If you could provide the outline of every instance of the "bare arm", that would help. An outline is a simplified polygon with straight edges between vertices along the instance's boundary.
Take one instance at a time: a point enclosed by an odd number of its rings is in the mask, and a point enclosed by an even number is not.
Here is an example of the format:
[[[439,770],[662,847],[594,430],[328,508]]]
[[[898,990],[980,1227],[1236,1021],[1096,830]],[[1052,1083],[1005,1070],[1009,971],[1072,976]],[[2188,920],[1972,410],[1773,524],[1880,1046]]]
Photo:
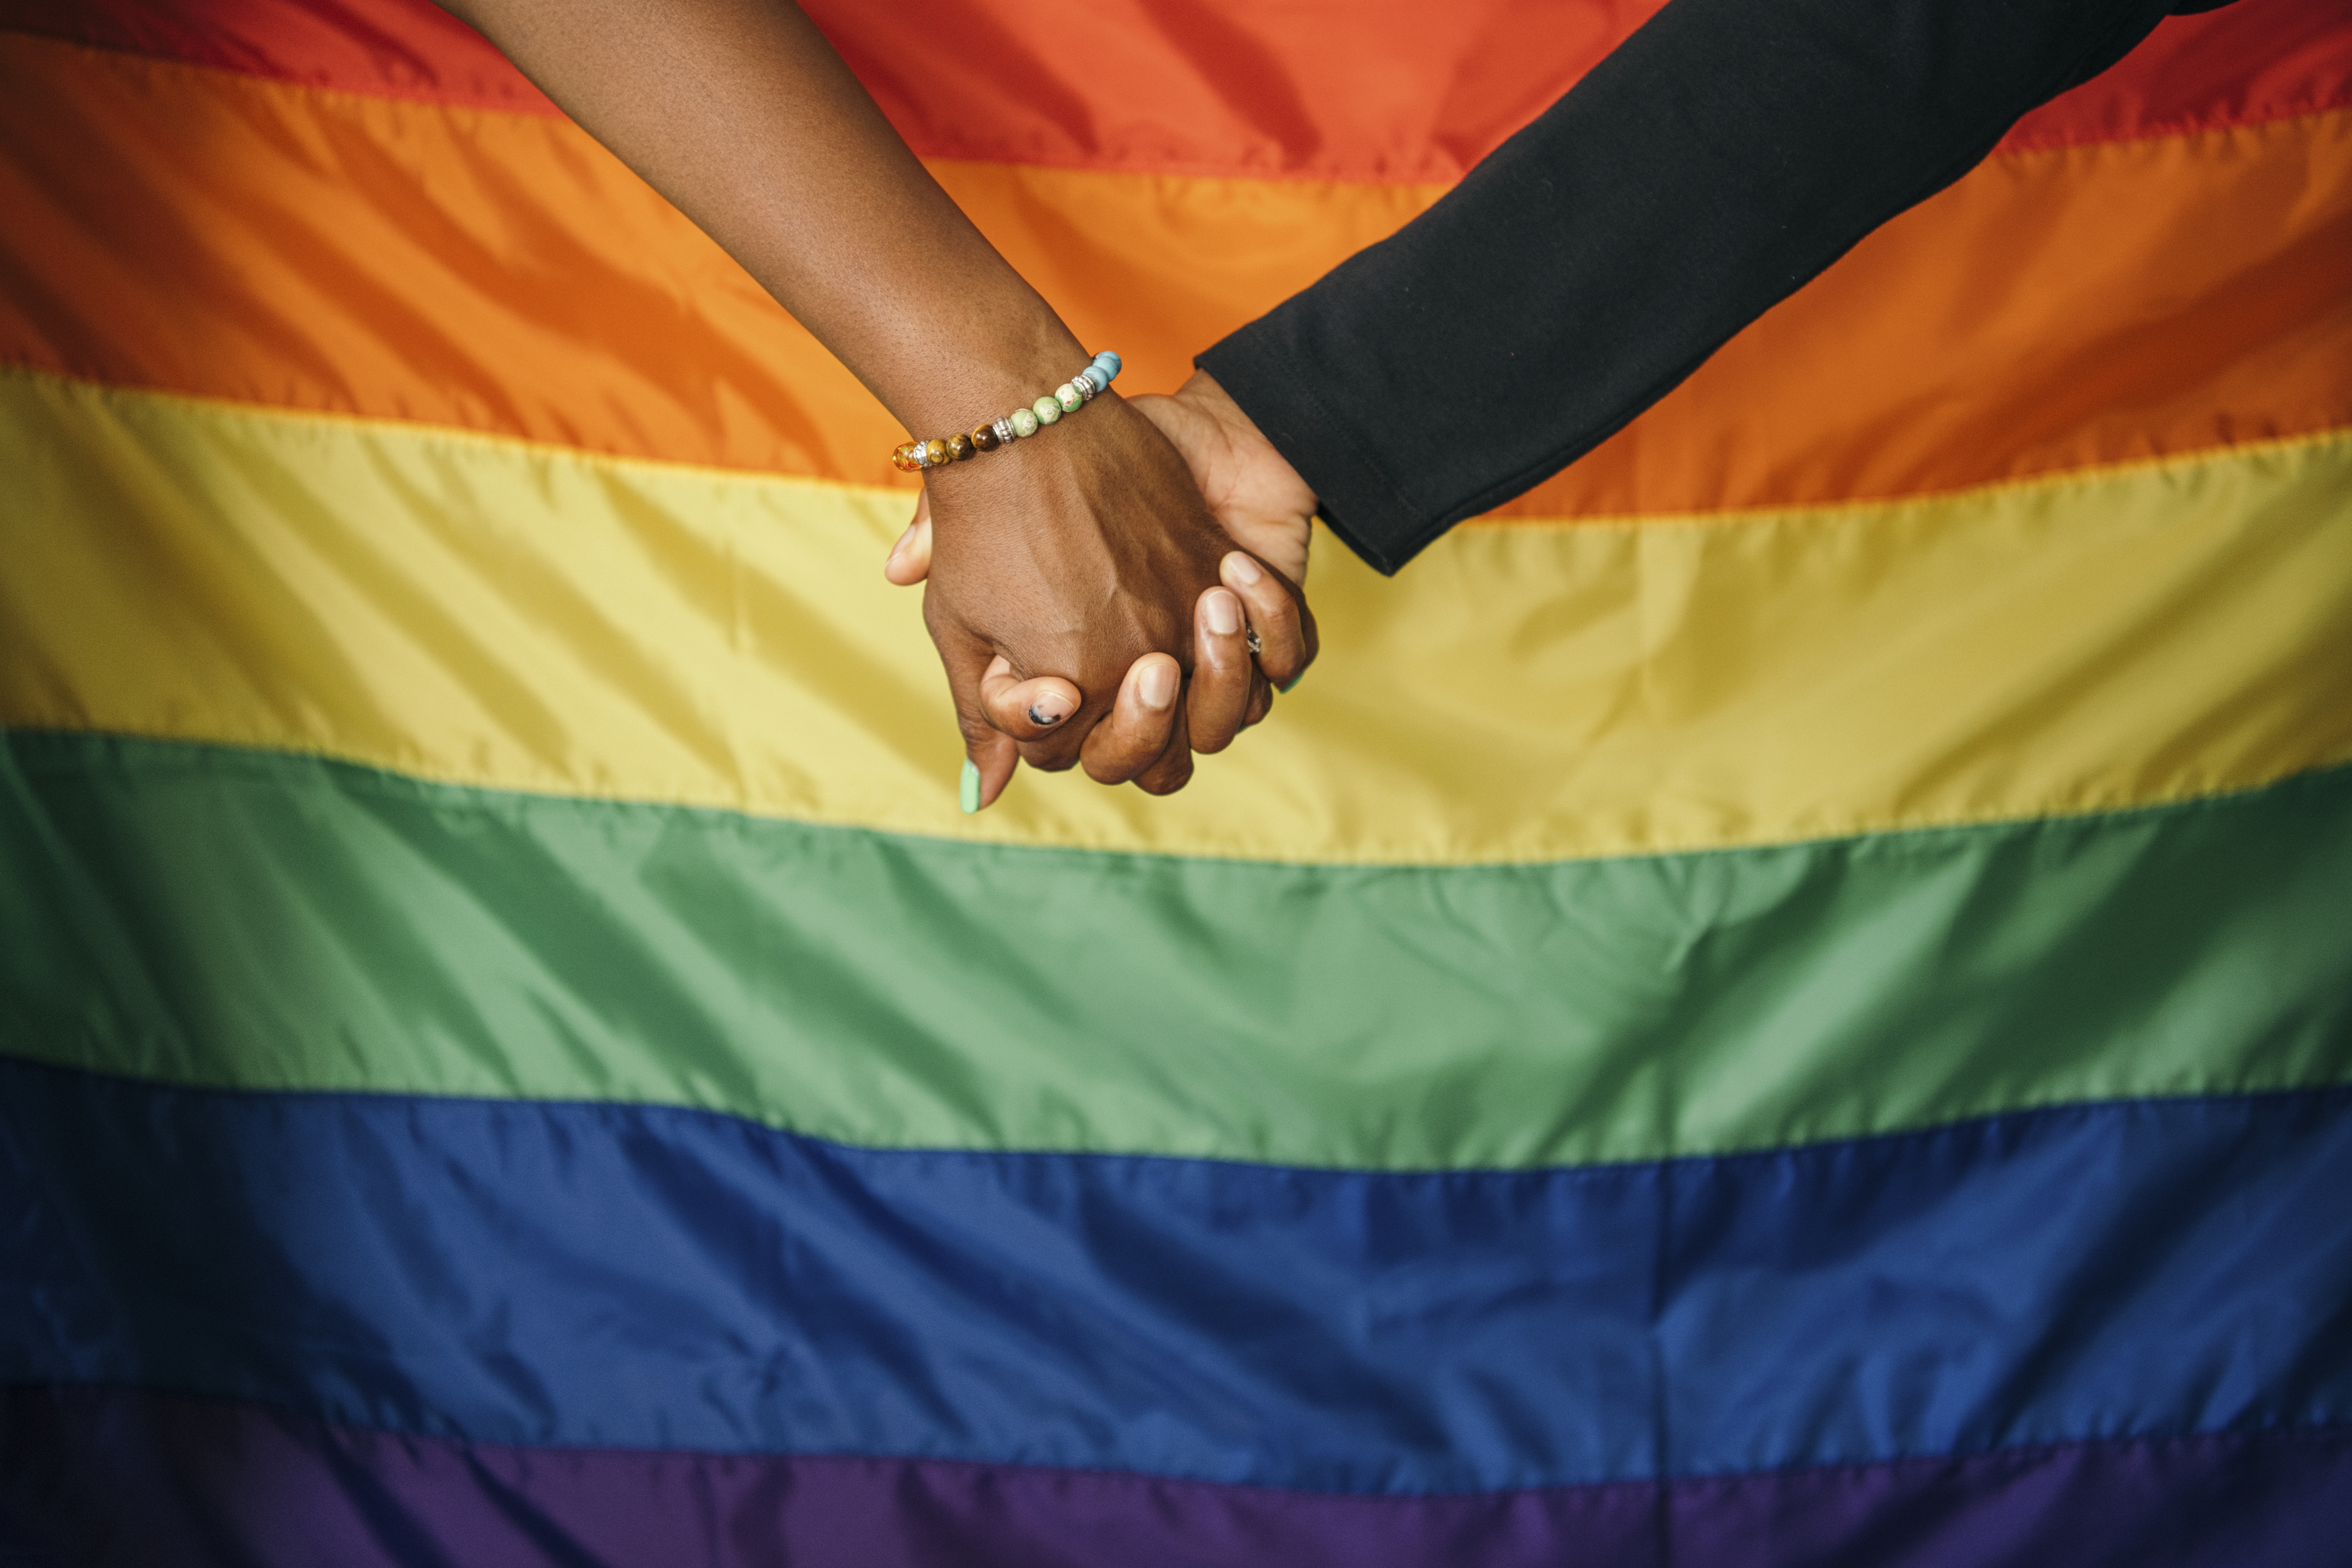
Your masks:
[[[447,7],[485,33],[568,113],[714,238],[915,433],[941,434],[1036,397],[1074,374],[1091,357],[1050,308],[980,234],[915,157],[814,24],[789,0],[448,0]]]
[[[708,232],[857,376],[917,436],[947,435],[1029,402],[1082,369],[1091,353],[974,227],[908,150],[819,31],[790,0],[446,0],[447,7],[483,32],[572,116]],[[1102,726],[1135,664],[1160,649],[1191,664],[1194,599],[1214,584],[1232,542],[1210,516],[1181,458],[1150,423],[1112,392],[1037,437],[926,476],[936,528],[924,614],[946,666],[968,746],[992,799],[1013,768],[1012,732],[1033,764],[1057,768],[1083,759],[1096,777],[1176,789],[1192,767],[1181,721],[1169,743],[1139,756],[1136,724]],[[1024,680],[1052,674],[1076,682],[1077,711],[1031,723]],[[1268,646],[1266,673],[1284,679],[1306,650]],[[1173,677],[1140,688],[1173,693]]]

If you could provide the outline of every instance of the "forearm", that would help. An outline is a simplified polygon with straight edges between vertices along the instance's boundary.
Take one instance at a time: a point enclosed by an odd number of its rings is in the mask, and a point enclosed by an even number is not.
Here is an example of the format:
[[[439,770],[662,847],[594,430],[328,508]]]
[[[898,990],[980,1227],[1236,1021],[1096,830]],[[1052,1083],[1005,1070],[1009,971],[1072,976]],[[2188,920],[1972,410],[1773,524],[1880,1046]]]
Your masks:
[[[1590,449],[1669,391],[1732,335],[1827,266],[1875,226],[1976,164],[2022,112],[2114,59],[2157,23],[2161,0],[1675,0],[1559,102],[1485,162],[1432,211],[1200,358],[1318,495],[1335,528],[1375,565],[1391,572],[1454,522],[1518,494]]]
[[[1088,358],[1066,326],[980,234],[913,155],[819,31],[790,0],[445,0],[447,8],[482,31],[560,106],[723,246],[916,434],[944,434],[1028,402],[1069,378]]]
[[[1033,403],[1085,368],[1088,351],[932,181],[815,26],[788,0],[443,0],[492,41],[567,112],[724,247],[919,437],[947,437]],[[988,685],[1049,676],[1076,687],[1078,707],[1022,732],[1029,760],[1165,789],[1181,787],[1192,766],[1182,730],[1134,755],[1118,725],[1093,738],[1138,670],[1165,677],[1160,712],[1171,713],[1177,671],[1192,667],[1195,601],[1215,586],[1233,543],[1210,514],[1181,458],[1150,420],[1108,392],[1079,419],[989,455],[924,474],[934,538],[923,613],[945,666],[972,767],[973,803],[991,798],[1012,770],[1009,733],[993,727]],[[1265,674],[1288,679],[1311,653],[1311,636],[1263,635]],[[1258,676],[1228,647],[1244,701]],[[1213,717],[1223,738],[1235,716],[1230,701]],[[1209,628],[1237,647],[1235,628]]]

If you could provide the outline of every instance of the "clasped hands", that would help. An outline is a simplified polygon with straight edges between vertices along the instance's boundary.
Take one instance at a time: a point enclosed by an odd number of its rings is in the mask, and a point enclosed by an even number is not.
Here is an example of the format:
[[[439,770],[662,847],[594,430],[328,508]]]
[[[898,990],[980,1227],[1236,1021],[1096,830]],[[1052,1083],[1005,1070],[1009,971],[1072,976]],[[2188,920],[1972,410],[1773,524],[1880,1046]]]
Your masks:
[[[1171,794],[1192,778],[1194,753],[1216,753],[1265,715],[1315,657],[1318,643],[1303,590],[1316,496],[1213,379],[1200,371],[1172,396],[1104,394],[1048,435],[929,474],[913,521],[894,547],[884,571],[898,586],[925,582],[924,618],[945,666],[978,790],[968,810],[993,803],[1023,760],[1048,772],[1081,765],[1094,780]]]

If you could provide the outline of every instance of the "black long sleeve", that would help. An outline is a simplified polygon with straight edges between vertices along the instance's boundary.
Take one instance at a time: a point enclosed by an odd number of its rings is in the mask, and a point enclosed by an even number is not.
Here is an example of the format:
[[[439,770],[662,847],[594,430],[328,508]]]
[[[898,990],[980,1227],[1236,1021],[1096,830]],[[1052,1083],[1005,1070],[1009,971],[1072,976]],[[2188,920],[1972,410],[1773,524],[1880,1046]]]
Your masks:
[[[2168,0],[1673,0],[1549,110],[1485,160],[1428,213],[1199,357],[1314,488],[1334,531],[1381,571],[1392,572],[1452,525],[1523,492],[1601,442],[1685,379],[1724,342],[1884,223],[1973,168],[2023,113],[2119,59],[2170,11],[2207,7]]]

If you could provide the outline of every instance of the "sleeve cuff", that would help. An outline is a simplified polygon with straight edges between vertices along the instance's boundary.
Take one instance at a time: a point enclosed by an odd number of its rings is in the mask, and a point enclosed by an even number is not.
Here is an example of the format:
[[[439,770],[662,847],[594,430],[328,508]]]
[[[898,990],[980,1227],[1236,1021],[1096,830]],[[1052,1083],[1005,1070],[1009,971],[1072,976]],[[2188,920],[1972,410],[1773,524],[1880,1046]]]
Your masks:
[[[1429,517],[1412,501],[1402,486],[1361,444],[1351,428],[1329,411],[1289,368],[1297,360],[1280,350],[1281,309],[1242,329],[1195,358],[1195,366],[1211,373],[1318,496],[1318,515],[1341,541],[1382,575],[1392,575],[1460,518]]]

